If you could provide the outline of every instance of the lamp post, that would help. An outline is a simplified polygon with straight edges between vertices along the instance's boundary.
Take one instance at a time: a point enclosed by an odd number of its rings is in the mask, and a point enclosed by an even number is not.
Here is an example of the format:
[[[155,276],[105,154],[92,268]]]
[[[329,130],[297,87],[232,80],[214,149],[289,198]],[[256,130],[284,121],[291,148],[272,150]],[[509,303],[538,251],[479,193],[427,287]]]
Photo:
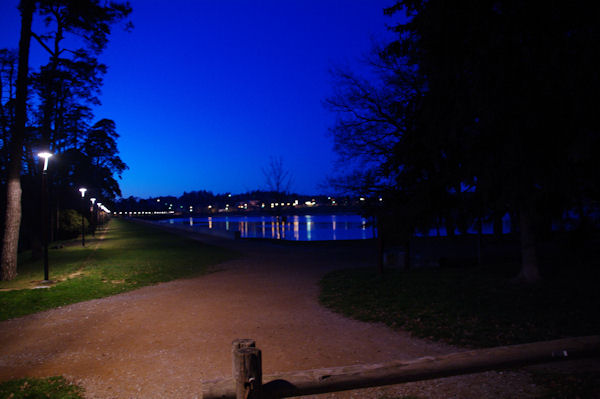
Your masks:
[[[92,236],[95,237],[96,220],[95,219],[95,206],[96,198],[91,197],[90,200],[92,204],[91,209],[91,219],[92,229],[91,227],[92,232]]]
[[[81,215],[82,225],[82,246],[85,246],[85,228],[84,219],[85,203],[84,199],[85,195],[85,192],[88,190],[85,188],[80,188],[79,190],[81,193],[82,203],[82,207],[81,211],[82,211]]]
[[[104,221],[103,214],[101,213],[99,213],[100,217],[100,224],[103,225]],[[97,202],[98,212],[102,211],[101,210],[102,204],[101,202]]]
[[[48,250],[48,220],[47,187],[47,176],[48,160],[53,155],[49,152],[40,152],[37,157],[44,159],[44,162],[42,174],[42,231],[43,253],[44,275],[44,281],[49,282]]]

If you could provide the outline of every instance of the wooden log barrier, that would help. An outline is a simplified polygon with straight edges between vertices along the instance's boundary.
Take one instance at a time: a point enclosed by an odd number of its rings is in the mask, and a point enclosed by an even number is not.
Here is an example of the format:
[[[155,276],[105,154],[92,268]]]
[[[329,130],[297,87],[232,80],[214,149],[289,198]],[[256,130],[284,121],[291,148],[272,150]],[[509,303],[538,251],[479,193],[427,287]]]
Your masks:
[[[589,336],[517,345],[467,351],[438,356],[424,357],[408,361],[395,361],[387,363],[316,369],[265,376],[261,391],[255,391],[255,396],[249,396],[262,399],[290,397],[396,384],[478,372],[564,360],[596,357],[600,357],[600,336]],[[254,386],[262,375],[256,371],[240,371],[241,379],[225,379],[203,382],[203,399],[240,399],[238,385],[244,379],[246,384],[249,378],[255,378]],[[234,349],[234,353],[239,353],[237,362],[244,365],[241,369],[256,367],[245,365],[256,363],[256,359],[249,361],[244,357],[246,350],[256,350],[250,356],[257,356],[260,365],[260,352],[256,348]]]

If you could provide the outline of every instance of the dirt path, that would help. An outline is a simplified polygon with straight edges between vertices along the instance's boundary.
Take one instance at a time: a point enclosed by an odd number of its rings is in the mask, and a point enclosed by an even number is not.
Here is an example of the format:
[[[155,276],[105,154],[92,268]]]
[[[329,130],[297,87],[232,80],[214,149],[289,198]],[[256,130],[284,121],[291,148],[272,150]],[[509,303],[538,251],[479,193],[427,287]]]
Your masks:
[[[455,348],[412,338],[407,334],[393,331],[385,326],[349,320],[318,306],[318,280],[327,271],[342,267],[367,265],[370,258],[351,248],[344,247],[312,249],[255,242],[222,241],[244,253],[239,259],[221,264],[221,271],[202,277],[165,283],[107,298],[72,305],[0,323],[0,380],[26,376],[43,376],[62,375],[84,386],[89,398],[200,398],[201,381],[231,376],[230,342],[237,338],[254,338],[263,352],[264,374],[304,369],[406,359],[455,351]],[[494,372],[391,387],[327,395],[323,397],[378,397],[382,394],[418,394],[424,397],[496,398],[513,397],[519,391],[518,397],[526,397],[535,390],[524,373],[509,372],[499,373]]]

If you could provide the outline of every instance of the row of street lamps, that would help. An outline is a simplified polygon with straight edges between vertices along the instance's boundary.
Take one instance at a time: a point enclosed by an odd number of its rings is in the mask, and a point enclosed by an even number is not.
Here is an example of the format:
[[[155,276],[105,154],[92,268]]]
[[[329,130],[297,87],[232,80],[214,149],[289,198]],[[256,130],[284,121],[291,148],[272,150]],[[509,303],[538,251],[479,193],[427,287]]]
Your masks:
[[[44,160],[42,175],[42,218],[43,230],[42,234],[43,250],[44,274],[44,282],[49,282],[48,251],[48,236],[49,230],[47,196],[48,189],[47,184],[47,172],[49,160],[53,154],[49,152],[38,152],[38,157]],[[79,190],[81,194],[82,202],[81,216],[82,230],[82,246],[85,247],[85,229],[84,216],[86,204],[85,199],[85,194],[88,188],[81,187]],[[97,202],[96,198],[91,197],[90,201],[92,205],[90,210],[95,222],[95,205],[104,212],[111,213],[101,202]],[[94,234],[95,225],[91,232]]]

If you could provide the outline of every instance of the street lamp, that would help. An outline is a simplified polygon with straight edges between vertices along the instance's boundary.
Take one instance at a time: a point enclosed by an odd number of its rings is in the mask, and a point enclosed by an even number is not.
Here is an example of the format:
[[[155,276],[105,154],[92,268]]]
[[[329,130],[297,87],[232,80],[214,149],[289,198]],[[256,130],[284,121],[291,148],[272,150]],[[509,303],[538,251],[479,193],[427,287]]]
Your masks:
[[[44,159],[44,162],[42,174],[42,230],[43,252],[44,274],[44,281],[47,282],[49,281],[48,252],[48,230],[49,226],[48,221],[47,188],[47,178],[48,160],[53,155],[49,152],[40,152],[37,157]]]
[[[90,200],[92,204],[91,209],[91,221],[92,227],[91,225],[92,234],[95,238],[96,219],[95,206],[96,198],[91,197]]]
[[[85,232],[84,217],[85,203],[84,199],[85,195],[85,192],[88,190],[85,188],[80,188],[79,190],[81,193],[82,203],[82,207],[81,211],[82,211],[81,215],[82,227],[82,246],[85,246]]]

